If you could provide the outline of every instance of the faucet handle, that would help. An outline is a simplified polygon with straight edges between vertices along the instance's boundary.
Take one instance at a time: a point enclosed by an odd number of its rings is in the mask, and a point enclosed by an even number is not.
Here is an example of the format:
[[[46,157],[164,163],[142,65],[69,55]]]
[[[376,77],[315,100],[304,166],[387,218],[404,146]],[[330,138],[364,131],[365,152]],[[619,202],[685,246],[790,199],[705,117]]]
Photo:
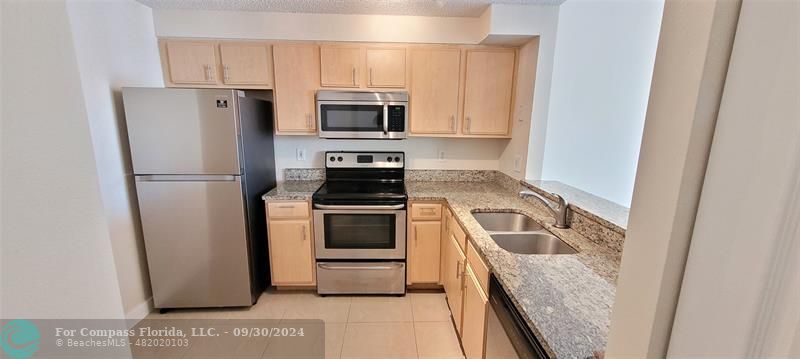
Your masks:
[[[555,197],[559,206],[559,208],[566,208],[568,205],[569,204],[567,200],[561,196],[555,193],[549,193]]]

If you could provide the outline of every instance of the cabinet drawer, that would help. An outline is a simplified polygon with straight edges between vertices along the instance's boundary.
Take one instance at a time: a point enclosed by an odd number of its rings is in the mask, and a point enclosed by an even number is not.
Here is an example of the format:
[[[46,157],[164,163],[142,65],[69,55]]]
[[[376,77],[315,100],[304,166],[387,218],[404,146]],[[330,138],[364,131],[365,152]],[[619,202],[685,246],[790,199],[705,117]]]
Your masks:
[[[268,203],[268,215],[270,219],[278,219],[301,218],[309,218],[309,210],[307,202],[298,202],[274,202]]]
[[[427,203],[413,203],[411,209],[411,216],[412,220],[441,220],[441,204]]]
[[[475,248],[472,242],[468,241],[467,260],[469,264],[472,269],[476,279],[482,289],[483,289],[484,295],[487,295],[489,288],[489,271],[488,267],[480,256],[480,255]]]

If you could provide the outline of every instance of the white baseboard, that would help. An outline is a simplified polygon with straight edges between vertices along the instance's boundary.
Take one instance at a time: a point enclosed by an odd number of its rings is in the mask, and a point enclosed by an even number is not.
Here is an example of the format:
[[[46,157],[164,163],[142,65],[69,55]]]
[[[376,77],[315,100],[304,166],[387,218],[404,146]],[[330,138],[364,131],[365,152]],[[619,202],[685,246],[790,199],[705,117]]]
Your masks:
[[[125,313],[126,320],[136,321],[137,322],[144,318],[152,311],[153,307],[153,301],[152,296],[145,301],[141,303],[132,309]]]

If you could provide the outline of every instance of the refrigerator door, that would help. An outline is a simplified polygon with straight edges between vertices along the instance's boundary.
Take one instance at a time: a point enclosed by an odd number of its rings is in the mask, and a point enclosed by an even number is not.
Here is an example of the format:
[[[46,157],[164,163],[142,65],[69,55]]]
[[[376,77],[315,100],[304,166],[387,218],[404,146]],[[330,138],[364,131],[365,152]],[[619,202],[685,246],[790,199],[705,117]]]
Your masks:
[[[154,174],[240,174],[239,127],[235,91],[229,90],[201,89],[124,88],[123,97],[134,173],[143,175]]]
[[[247,306],[252,304],[246,223],[243,202],[240,176],[136,176],[141,217],[155,308]]]

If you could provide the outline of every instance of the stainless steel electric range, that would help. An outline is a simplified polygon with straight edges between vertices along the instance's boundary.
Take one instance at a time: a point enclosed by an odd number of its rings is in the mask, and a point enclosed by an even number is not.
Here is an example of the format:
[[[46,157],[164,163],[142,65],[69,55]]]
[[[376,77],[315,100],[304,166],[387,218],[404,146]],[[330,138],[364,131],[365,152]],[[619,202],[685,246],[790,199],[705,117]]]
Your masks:
[[[319,294],[404,294],[406,278],[406,218],[407,196],[404,184],[404,153],[400,152],[326,152],[326,181],[312,196],[315,237],[315,250],[317,262],[317,290]]]

